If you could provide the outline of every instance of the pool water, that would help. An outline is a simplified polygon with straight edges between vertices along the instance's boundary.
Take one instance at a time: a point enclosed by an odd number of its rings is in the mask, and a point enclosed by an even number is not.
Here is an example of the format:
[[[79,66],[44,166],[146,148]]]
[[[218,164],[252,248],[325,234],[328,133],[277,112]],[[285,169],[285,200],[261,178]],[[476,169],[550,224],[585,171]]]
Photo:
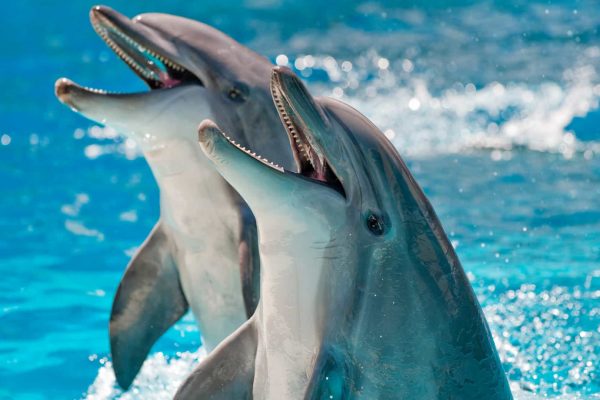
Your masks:
[[[387,1],[347,1],[325,6],[317,0],[222,0],[218,2],[148,1],[141,3],[114,1],[107,4],[128,15],[155,10],[187,16],[214,25],[278,63],[293,67],[315,93],[342,98],[371,118],[398,148],[432,202],[470,278],[487,317],[508,376],[518,398],[600,398],[600,9],[596,1],[431,1],[427,6]],[[113,295],[130,256],[152,228],[158,216],[158,192],[148,167],[135,145],[112,130],[94,125],[55,101],[53,81],[63,75],[85,85],[126,92],[144,90],[144,86],[95,35],[86,16],[93,2],[22,1],[3,4],[0,68],[4,77],[0,94],[0,372],[0,399],[163,399],[168,397],[202,356],[200,334],[189,314],[158,342],[133,387],[127,394],[117,390],[110,366],[107,325]]]

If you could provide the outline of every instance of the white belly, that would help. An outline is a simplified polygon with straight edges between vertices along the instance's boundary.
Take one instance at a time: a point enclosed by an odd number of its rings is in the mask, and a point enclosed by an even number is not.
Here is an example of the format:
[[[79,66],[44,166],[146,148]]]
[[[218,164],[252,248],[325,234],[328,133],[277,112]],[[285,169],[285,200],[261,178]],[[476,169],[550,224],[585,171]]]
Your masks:
[[[247,320],[243,300],[238,255],[238,243],[240,231],[239,210],[224,181],[203,156],[198,144],[185,140],[172,140],[146,152],[146,158],[157,180],[161,194],[161,220],[174,242],[177,250],[175,257],[178,265],[183,292],[198,322],[208,351]]]
[[[305,250],[311,247],[301,245],[297,246],[279,241],[275,241],[268,244],[261,243],[261,299],[256,321],[260,337],[256,362],[256,372],[254,386],[254,398],[283,399],[302,399],[310,379],[318,350],[320,348],[322,332],[319,315],[319,294],[322,267],[319,262],[312,262],[312,255]],[[304,250],[304,254],[293,254],[294,247]],[[270,253],[271,248],[278,254]],[[289,251],[278,252],[281,248]]]

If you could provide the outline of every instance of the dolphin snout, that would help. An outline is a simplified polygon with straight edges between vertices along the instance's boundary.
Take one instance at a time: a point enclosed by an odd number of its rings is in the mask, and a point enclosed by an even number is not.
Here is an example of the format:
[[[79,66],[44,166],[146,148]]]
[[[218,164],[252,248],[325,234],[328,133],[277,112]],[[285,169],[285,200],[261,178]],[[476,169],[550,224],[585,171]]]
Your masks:
[[[216,135],[222,135],[217,125],[212,121],[208,119],[204,119],[200,124],[198,128],[198,140],[205,153],[208,155],[212,154],[214,147],[214,143]]]
[[[114,24],[122,21],[129,22],[128,18],[122,15],[111,8],[103,5],[96,5],[91,8],[89,14],[90,20],[92,25],[103,24]]]
[[[55,83],[54,91],[56,96],[62,103],[67,105],[74,108],[74,104],[72,102],[72,94],[73,90],[76,86],[74,82],[66,78],[59,78]]]

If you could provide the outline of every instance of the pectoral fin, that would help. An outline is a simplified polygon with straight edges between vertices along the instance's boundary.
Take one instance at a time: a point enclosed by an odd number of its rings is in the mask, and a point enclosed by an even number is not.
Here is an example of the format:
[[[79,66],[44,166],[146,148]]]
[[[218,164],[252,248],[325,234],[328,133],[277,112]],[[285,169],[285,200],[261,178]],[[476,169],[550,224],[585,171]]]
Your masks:
[[[234,332],[217,347],[184,382],[175,395],[174,400],[237,400],[252,399],[255,360],[257,345],[257,334],[252,318]]]
[[[188,304],[181,287],[178,273],[172,253],[174,247],[163,230],[159,221],[131,261],[121,281],[113,303],[110,321],[110,341],[112,358],[116,379],[120,386],[127,389],[139,371],[147,355],[155,341],[172,325],[186,313]]]
[[[260,260],[258,246],[258,237],[255,218],[247,204],[241,201],[240,207],[241,221],[241,229],[239,247],[240,271],[242,282],[242,292],[247,315],[249,319],[254,313],[258,304],[260,293]]]

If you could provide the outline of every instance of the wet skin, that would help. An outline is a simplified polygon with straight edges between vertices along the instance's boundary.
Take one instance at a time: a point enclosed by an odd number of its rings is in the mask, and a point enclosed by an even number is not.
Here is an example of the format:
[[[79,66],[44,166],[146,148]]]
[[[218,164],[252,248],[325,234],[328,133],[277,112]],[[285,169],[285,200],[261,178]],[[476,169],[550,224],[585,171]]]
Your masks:
[[[260,159],[239,147],[212,122],[203,122],[200,131],[200,145],[221,174],[246,199],[257,219],[261,260],[261,300],[254,316],[215,350],[179,389],[176,399],[208,398],[303,399],[509,399],[513,398],[484,316],[457,256],[431,206],[392,144],[369,120],[343,102],[324,98],[314,99],[295,75],[284,68],[275,68],[272,80],[272,95],[291,142],[299,173],[291,172]]]
[[[196,21],[165,14],[143,14],[130,19],[107,7],[98,6],[91,9],[90,18],[94,29],[117,54],[149,87],[149,92],[118,94],[82,87],[66,79],[56,81],[56,94],[61,101],[86,117],[115,128],[136,141],[143,153],[160,188],[160,219],[129,265],[114,300],[110,325],[111,352],[117,380],[123,388],[129,387],[156,339],[191,307],[201,329],[204,345],[209,351],[243,323],[256,307],[259,295],[259,260],[254,217],[245,203],[209,163],[196,143],[198,122],[209,116],[228,129],[238,142],[256,149],[283,165],[294,168],[293,158],[270,96],[269,87],[271,63],[218,30]]]

